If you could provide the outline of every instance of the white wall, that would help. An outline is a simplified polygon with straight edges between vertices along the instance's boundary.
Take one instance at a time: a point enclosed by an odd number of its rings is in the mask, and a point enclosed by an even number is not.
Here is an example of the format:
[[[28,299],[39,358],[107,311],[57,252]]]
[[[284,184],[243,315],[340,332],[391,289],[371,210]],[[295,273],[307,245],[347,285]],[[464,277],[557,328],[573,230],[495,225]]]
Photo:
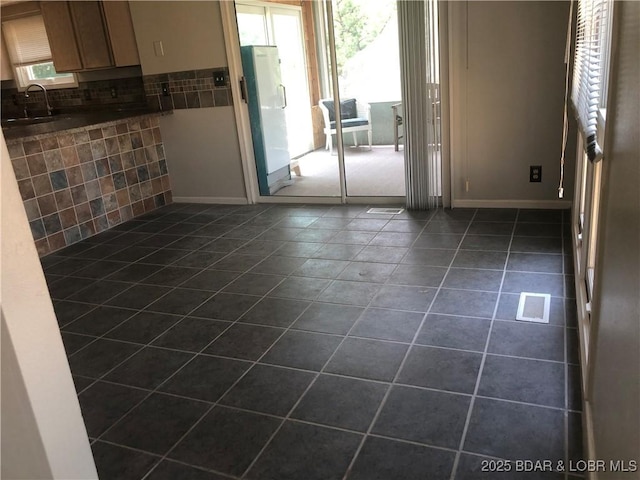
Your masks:
[[[452,116],[451,123],[453,175],[452,180],[453,194],[459,205],[490,205],[494,202],[508,206],[550,206],[556,204],[562,131],[565,71],[564,56],[570,2],[528,2],[514,1],[496,2],[472,1],[450,3],[450,62]],[[543,165],[543,182],[529,183],[529,165]],[[570,150],[565,197],[571,199],[574,155]],[[468,179],[469,191],[464,187]]]
[[[237,132],[234,118],[233,107],[223,107],[182,110],[174,110],[173,114],[161,117],[160,122],[171,181],[173,198],[177,201],[232,203],[246,203],[246,199]]]
[[[0,80],[8,80],[13,79],[13,73],[4,40],[4,36],[0,33]]]
[[[0,135],[1,179],[1,221],[2,239],[0,260],[1,266],[2,363],[1,385],[2,395],[2,417],[1,450],[3,479],[98,479],[73,382],[52,304],[30,230],[3,135]]]
[[[247,203],[234,111],[231,106],[210,108],[175,110],[173,114],[161,119],[161,128],[169,169],[174,200],[183,201]],[[227,66],[219,1],[135,1],[130,4],[133,23],[144,75]],[[165,56],[157,57],[153,45],[154,41],[162,41]]]
[[[640,198],[638,186],[640,182],[640,114],[638,110],[640,103],[640,57],[638,53],[640,42],[640,2],[615,2],[619,34],[613,42],[619,53],[613,57],[613,69],[610,84],[611,94],[608,105],[603,165],[603,186],[593,313],[597,327],[592,384],[591,410],[595,444],[594,458],[606,460],[635,460],[640,463]],[[623,475],[611,472],[598,474],[599,479],[640,479],[640,471]]]

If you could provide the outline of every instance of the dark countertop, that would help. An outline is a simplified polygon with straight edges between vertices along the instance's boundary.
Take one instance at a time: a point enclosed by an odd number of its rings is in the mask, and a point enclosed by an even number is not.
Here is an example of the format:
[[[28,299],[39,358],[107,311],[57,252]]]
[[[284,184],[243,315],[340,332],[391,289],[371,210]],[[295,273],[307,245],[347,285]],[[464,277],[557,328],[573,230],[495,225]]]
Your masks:
[[[26,124],[20,119],[14,121],[2,120],[2,130],[7,143],[14,143],[10,141],[24,141],[46,136],[53,133],[69,130],[77,129],[106,124],[133,117],[162,115],[170,112],[161,112],[144,107],[134,108],[116,108],[108,110],[89,111],[57,114],[50,118],[44,117],[38,117],[41,123]]]

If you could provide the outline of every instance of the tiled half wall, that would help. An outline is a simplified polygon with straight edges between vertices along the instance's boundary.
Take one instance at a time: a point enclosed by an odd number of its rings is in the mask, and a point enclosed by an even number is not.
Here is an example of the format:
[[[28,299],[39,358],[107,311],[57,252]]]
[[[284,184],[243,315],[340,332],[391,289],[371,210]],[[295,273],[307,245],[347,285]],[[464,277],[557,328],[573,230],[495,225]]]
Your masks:
[[[42,256],[60,249],[171,202],[171,190],[158,116],[147,115],[49,134],[6,141],[38,253]]]

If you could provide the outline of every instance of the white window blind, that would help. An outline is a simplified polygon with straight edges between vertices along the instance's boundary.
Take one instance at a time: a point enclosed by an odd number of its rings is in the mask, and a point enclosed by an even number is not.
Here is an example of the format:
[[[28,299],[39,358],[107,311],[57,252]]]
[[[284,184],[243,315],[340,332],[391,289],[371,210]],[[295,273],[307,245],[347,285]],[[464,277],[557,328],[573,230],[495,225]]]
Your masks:
[[[27,17],[3,22],[2,27],[5,37],[8,51],[11,61],[14,66],[26,66],[51,60],[52,56],[42,16],[36,15]]]
[[[606,58],[608,47],[610,0],[578,0],[577,21],[574,68],[572,90],[572,101],[585,141],[585,147],[588,158],[592,161],[598,160],[602,154],[600,147],[597,142],[597,127],[598,111],[603,102],[603,98]]]

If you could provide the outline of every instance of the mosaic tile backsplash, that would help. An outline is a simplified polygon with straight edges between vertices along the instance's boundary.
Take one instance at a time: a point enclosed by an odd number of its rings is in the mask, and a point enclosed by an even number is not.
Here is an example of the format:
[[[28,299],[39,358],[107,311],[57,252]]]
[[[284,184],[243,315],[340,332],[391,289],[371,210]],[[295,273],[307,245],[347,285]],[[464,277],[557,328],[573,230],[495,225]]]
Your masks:
[[[227,106],[232,105],[232,96],[229,84],[229,73],[227,67],[184,71],[153,75],[145,75],[143,79],[147,102],[150,107],[159,110],[185,109]],[[223,79],[222,85],[215,85],[214,77],[219,77]]]
[[[157,113],[44,135],[6,141],[38,253],[42,256],[70,245],[139,215],[149,212],[172,201],[169,177]]]
[[[133,77],[120,79],[80,82],[78,88],[53,89],[47,90],[50,103],[54,109],[72,110],[76,109],[80,110],[95,107],[106,108],[116,105],[120,106],[129,104],[144,105],[146,101],[145,91],[143,85],[142,77]],[[18,91],[15,87],[4,87],[10,82],[3,82],[1,106],[3,118],[11,118],[24,116],[25,101],[30,115],[44,112],[45,105],[43,93],[38,90],[32,90],[29,94],[29,98],[25,98],[23,93]]]

